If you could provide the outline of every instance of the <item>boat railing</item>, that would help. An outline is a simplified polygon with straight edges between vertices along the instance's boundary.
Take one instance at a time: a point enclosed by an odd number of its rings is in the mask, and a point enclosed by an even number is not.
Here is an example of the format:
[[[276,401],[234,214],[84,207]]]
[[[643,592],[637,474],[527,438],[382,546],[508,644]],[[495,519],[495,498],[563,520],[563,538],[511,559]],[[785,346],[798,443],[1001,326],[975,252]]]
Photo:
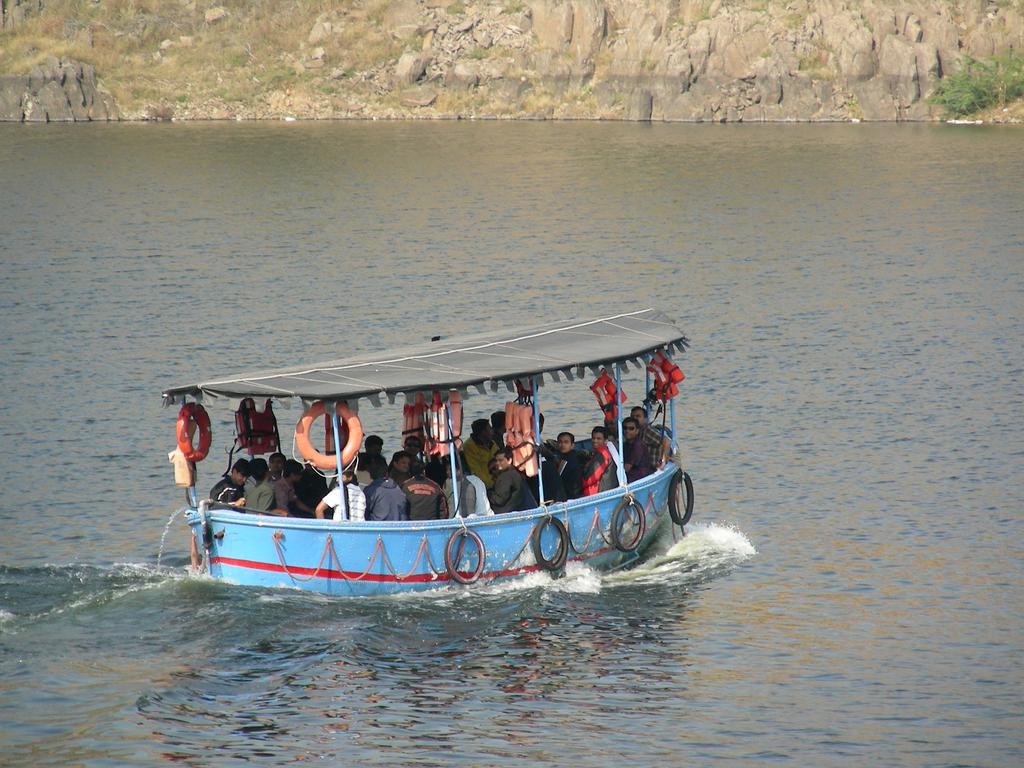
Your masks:
[[[461,526],[480,527],[505,524],[552,516],[557,516],[590,506],[600,506],[630,494],[635,494],[659,482],[666,473],[674,473],[678,466],[670,461],[664,467],[645,477],[623,486],[618,486],[594,495],[548,503],[531,509],[484,516],[475,516],[429,520],[392,522],[386,521],[368,521],[354,522],[272,515],[264,512],[217,502],[203,501],[195,512],[209,511],[217,514],[218,521],[265,527],[277,527],[334,532],[348,530],[365,532],[369,530],[386,531],[441,529],[453,529]]]

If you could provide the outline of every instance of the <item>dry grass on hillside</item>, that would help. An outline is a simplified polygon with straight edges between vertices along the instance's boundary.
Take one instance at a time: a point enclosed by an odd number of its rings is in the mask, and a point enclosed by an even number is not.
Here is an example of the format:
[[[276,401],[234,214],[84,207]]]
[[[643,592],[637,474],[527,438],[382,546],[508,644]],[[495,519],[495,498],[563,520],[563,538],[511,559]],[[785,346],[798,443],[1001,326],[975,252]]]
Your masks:
[[[355,72],[395,58],[402,50],[380,27],[386,0],[336,2],[293,0],[224,0],[216,4],[226,9],[230,15],[212,24],[204,20],[206,6],[186,5],[179,0],[103,0],[99,5],[89,0],[50,0],[41,14],[33,16],[0,39],[0,73],[26,73],[49,56],[70,57],[94,65],[104,87],[114,95],[126,116],[157,105],[214,100],[245,106],[276,90],[323,96],[336,90],[323,82],[332,71],[340,82]],[[340,20],[340,30],[317,45],[324,48],[323,68],[306,68],[315,47],[307,42],[311,28],[322,15]]]
[[[272,117],[295,113],[310,117],[346,114],[409,114],[400,107],[401,94],[390,87],[391,68],[404,49],[417,50],[424,39],[419,32],[400,42],[385,29],[385,15],[394,10],[395,0],[202,0],[46,0],[42,13],[26,18],[16,29],[0,34],[0,74],[25,74],[51,56],[72,58],[94,65],[102,86],[113,94],[125,118],[152,116],[205,117]],[[438,88],[434,114],[548,115],[567,118],[600,116],[602,111],[588,91],[556,95],[538,87],[517,103],[489,98],[486,92]],[[793,31],[802,26],[816,5],[809,0],[726,0],[729,8],[743,7],[780,17]],[[822,48],[802,57],[798,69],[819,80],[834,79],[828,51]],[[716,6],[709,0],[699,3],[674,3],[675,12],[687,11],[669,23],[695,27]],[[482,7],[467,0],[454,0],[446,10],[451,19],[479,13]],[[309,43],[310,32],[320,19],[332,22],[332,32],[317,43]],[[469,52],[469,60],[503,58],[508,52],[495,47]],[[612,55],[606,48],[595,56],[598,79],[605,74]],[[1021,104],[984,117],[1021,120]],[[217,5],[229,12],[221,20],[206,22],[206,12]],[[505,13],[519,12],[526,7],[522,0],[504,0]],[[1000,7],[1024,8],[1024,0],[996,0]],[[954,16],[966,6],[966,0],[954,1]],[[645,71],[654,71],[657,62],[644,60]],[[314,59],[315,48],[323,48],[322,57]],[[616,35],[614,14],[608,22]]]

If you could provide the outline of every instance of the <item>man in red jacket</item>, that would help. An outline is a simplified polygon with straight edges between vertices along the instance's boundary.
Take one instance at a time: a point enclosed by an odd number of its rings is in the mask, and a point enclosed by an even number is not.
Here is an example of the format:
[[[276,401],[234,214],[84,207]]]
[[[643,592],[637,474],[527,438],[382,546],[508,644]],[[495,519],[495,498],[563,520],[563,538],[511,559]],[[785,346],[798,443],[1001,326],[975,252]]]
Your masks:
[[[604,426],[594,427],[592,434],[592,441],[593,453],[584,466],[582,472],[582,493],[584,497],[593,495],[615,485],[602,484],[602,478],[613,476],[615,472],[614,463],[607,445],[608,431]]]

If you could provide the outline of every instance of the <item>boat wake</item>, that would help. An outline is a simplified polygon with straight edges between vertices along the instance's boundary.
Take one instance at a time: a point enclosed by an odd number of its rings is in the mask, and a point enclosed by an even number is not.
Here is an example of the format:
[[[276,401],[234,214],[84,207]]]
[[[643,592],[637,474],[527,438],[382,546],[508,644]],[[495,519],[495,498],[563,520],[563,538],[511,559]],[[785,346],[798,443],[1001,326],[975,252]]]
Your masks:
[[[559,594],[598,594],[606,590],[630,589],[638,585],[696,586],[724,575],[757,552],[753,545],[740,530],[715,523],[701,523],[688,526],[686,537],[675,539],[667,526],[646,556],[630,567],[614,572],[599,572],[580,562],[569,562],[563,574],[555,576],[545,572],[529,573],[518,579],[464,588],[451,586],[424,592],[415,592],[370,599],[402,602],[506,599],[510,594],[534,592],[553,597]],[[22,628],[74,612],[96,610],[137,593],[186,583],[214,581],[208,577],[190,574],[186,567],[137,563],[118,563],[107,566],[75,564],[24,568],[0,566],[0,635],[14,633]],[[290,590],[269,590],[256,598],[259,603],[335,603],[334,597]]]
[[[633,568],[609,574],[605,578],[606,585],[662,582],[700,584],[723,575],[740,563],[757,554],[755,547],[743,533],[735,528],[714,523],[699,523],[688,527],[686,536],[672,542],[670,533],[664,534],[650,554]]]
[[[141,563],[116,563],[109,566],[82,565],[48,565],[24,568],[0,566],[0,634],[16,632],[25,626],[75,611],[96,609],[134,593],[157,588],[189,578],[187,573],[179,568],[158,567]]]
[[[666,527],[645,557],[628,568],[613,572],[599,572],[580,562],[569,562],[563,574],[555,576],[545,572],[529,573],[515,580],[475,586],[469,589],[450,587],[428,592],[408,593],[391,597],[403,600],[421,600],[486,597],[540,589],[546,593],[598,594],[607,589],[621,589],[636,585],[698,585],[725,575],[742,562],[757,554],[755,547],[743,533],[735,528],[714,523],[700,523],[688,526],[686,536],[674,540],[670,528]]]

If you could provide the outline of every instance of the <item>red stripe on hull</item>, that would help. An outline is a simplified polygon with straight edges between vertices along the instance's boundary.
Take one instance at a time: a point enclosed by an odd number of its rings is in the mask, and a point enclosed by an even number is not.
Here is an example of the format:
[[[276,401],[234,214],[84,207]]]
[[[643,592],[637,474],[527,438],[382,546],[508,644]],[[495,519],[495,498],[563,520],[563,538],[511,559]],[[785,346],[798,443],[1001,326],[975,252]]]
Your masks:
[[[450,581],[450,576],[446,573],[436,575],[428,574],[414,574],[404,578],[389,574],[362,574],[325,568],[319,569],[294,566],[285,567],[278,563],[270,563],[218,556],[211,558],[211,563],[271,572],[309,577],[343,579],[347,581],[356,581],[410,583],[427,583],[435,581]],[[485,579],[541,571],[542,567],[538,565],[484,573],[480,578]],[[584,557],[569,558],[574,561],[582,561],[611,551],[610,546],[588,554]]]

